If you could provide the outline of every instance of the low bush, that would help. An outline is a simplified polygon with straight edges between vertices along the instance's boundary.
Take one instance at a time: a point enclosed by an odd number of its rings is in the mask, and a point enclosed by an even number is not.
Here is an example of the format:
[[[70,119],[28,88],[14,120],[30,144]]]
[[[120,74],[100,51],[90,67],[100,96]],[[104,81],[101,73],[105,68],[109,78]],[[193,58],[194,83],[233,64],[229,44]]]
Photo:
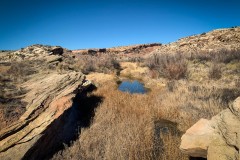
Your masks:
[[[20,62],[15,62],[11,63],[11,66],[9,70],[8,71],[8,75],[5,75],[9,77],[14,81],[17,81],[22,82],[27,80],[29,76],[38,72],[36,68],[38,68],[36,67],[42,64],[42,61],[22,61]]]
[[[20,62],[12,62],[9,64],[0,64],[3,66],[8,65],[8,69],[6,70],[1,70],[0,73],[0,91],[1,89],[0,96],[0,128],[3,128],[7,126],[18,119],[25,111],[25,107],[27,104],[21,101],[22,96],[27,92],[23,89],[24,88],[19,87],[21,83],[25,82],[29,77],[31,75],[37,73],[36,65],[37,66],[43,64],[39,61],[22,61]]]
[[[219,64],[213,63],[210,68],[208,73],[208,77],[211,79],[215,79],[216,80],[221,78],[222,74],[221,66]]]
[[[159,74],[159,76],[162,76],[169,79],[176,79],[186,78],[187,74],[187,62],[185,58],[180,54],[165,54],[155,53],[148,59],[147,60],[146,64],[149,68],[151,70],[157,70]]]
[[[197,59],[201,61],[210,61],[218,63],[228,63],[235,60],[239,61],[240,59],[240,49],[230,49],[232,50],[224,49],[220,49],[222,50],[207,52],[202,52],[204,51],[192,53],[188,58],[189,58],[189,60]]]
[[[129,62],[138,62],[139,63],[144,62],[144,58],[140,57],[128,57],[126,61]]]
[[[157,69],[161,63],[161,56],[159,54],[155,53],[153,55],[146,60],[146,65],[150,70]]]
[[[75,68],[77,68],[85,74],[87,74],[91,72],[96,72],[109,73],[113,72],[121,67],[119,63],[113,56],[106,54],[103,55],[94,56],[90,55],[78,55],[77,57],[76,64]]]

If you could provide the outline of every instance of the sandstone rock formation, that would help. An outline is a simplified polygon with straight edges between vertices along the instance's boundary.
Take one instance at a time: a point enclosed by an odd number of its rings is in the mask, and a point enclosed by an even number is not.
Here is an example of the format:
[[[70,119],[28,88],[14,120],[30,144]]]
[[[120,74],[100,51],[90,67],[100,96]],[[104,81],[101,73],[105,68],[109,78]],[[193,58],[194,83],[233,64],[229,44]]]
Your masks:
[[[59,144],[65,138],[70,138],[76,134],[76,131],[70,130],[67,136],[62,134],[62,130],[67,130],[63,133],[66,133],[70,126],[73,120],[74,112],[77,112],[72,108],[73,102],[73,98],[78,94],[79,94],[91,84],[91,82],[85,80],[85,76],[80,72],[76,72],[71,70],[67,70],[62,73],[55,69],[48,69],[47,65],[61,63],[62,59],[61,52],[64,49],[59,49],[59,47],[51,47],[47,50],[42,46],[31,46],[31,53],[28,48],[6,54],[1,61],[1,63],[16,63],[20,61],[23,64],[29,62],[37,72],[28,76],[26,81],[18,80],[13,83],[27,92],[19,97],[23,103],[28,105],[25,106],[25,111],[18,120],[0,129],[0,160],[12,159],[10,160],[19,159],[42,159],[52,151],[55,146],[56,140]],[[53,48],[54,52],[53,55],[49,55],[49,51]],[[17,72],[16,75],[21,77],[22,73]],[[36,60],[40,61],[41,63],[37,64]],[[5,105],[5,107],[11,107],[11,105]],[[28,71],[28,67],[27,69],[23,71]],[[3,75],[7,77],[7,74]],[[18,81],[24,83],[18,83]]]
[[[186,132],[182,137],[180,149],[185,153],[191,156],[196,157],[203,157],[209,160],[225,160],[229,159],[234,160],[240,160],[240,154],[239,150],[240,146],[240,96],[229,106],[229,108],[224,110],[210,120],[202,119],[200,120],[194,125],[189,129]]]
[[[26,112],[20,117],[19,121],[13,124],[8,127],[1,130],[0,135],[0,159],[18,159],[22,158],[27,151],[40,139],[44,130],[56,119],[63,114],[66,110],[70,108],[72,104],[72,99],[75,95],[74,91],[80,90],[84,80],[84,75],[77,73],[70,73],[61,75],[54,73],[51,74],[40,76],[28,81],[22,85],[29,91],[25,96],[24,101],[28,103],[26,108]]]
[[[2,54],[0,55],[1,61],[14,61],[31,60],[36,60],[44,58],[48,58],[49,55],[59,56],[63,54],[64,53],[70,52],[70,51],[61,47],[56,46],[40,45],[36,44],[38,45],[32,45],[25,48],[19,49],[21,50],[13,51],[8,51],[7,54]]]

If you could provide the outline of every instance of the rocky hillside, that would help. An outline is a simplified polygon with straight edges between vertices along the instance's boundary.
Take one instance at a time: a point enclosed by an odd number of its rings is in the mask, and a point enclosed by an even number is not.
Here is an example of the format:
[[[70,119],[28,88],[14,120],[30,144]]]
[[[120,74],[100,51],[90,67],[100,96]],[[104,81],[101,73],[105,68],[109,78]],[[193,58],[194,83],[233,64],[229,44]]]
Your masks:
[[[92,55],[109,54],[113,54],[117,56],[121,60],[133,60],[145,58],[152,54],[149,53],[178,53],[178,52],[186,54],[207,53],[214,51],[215,52],[224,49],[229,50],[240,49],[240,27],[235,27],[237,28],[232,28],[218,29],[205,33],[200,34],[187,37],[179,39],[178,41],[167,44],[163,44],[157,43],[138,45],[118,47],[109,48],[93,49],[89,49],[73,50],[71,54],[78,55],[76,54],[87,55]]]
[[[71,52],[75,53],[86,54],[90,54],[95,55],[103,53],[114,53],[120,55],[133,55],[140,54],[141,56],[146,55],[153,51],[155,52],[159,52],[174,53],[179,52],[188,53],[197,52],[201,51],[208,52],[214,51],[222,49],[236,49],[240,47],[240,26],[235,28],[217,29],[209,32],[191,36],[179,39],[178,41],[167,44],[162,44],[158,43],[138,45],[128,46],[110,48],[92,49],[88,49],[74,50]]]
[[[178,52],[185,53],[190,53],[203,52],[207,53],[213,51],[221,50],[222,49],[226,49],[231,50],[240,48],[240,27],[235,27],[237,28],[233,28],[219,29],[197,35],[190,36],[185,38],[182,38],[175,42],[164,45],[163,45],[156,50],[156,52],[167,53],[174,53]]]
[[[72,133],[67,137],[68,141],[78,133],[74,130],[77,128],[71,129],[76,126],[77,120],[73,122],[75,112],[72,106],[74,97],[79,94],[90,85],[81,72],[77,72],[67,69],[61,69],[56,67],[65,62],[66,57],[62,56],[64,49],[60,47],[52,47],[48,46],[34,45],[20,50],[4,54],[1,54],[0,70],[1,75],[0,114],[0,159],[34,159],[49,156],[53,149],[66,140],[66,129]],[[44,148],[45,152],[41,152]]]

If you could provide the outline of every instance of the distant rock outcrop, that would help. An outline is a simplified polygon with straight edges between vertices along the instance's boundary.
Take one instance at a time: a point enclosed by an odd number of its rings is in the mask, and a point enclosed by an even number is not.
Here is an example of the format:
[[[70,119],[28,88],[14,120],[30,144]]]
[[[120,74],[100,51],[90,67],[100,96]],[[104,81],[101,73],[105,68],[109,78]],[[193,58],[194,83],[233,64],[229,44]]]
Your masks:
[[[157,43],[149,43],[151,44],[147,44],[135,45],[125,46],[109,48],[91,49],[87,49],[75,50],[71,51],[76,54],[76,53],[85,54],[92,54],[94,51],[94,54],[111,53],[113,53],[117,55],[122,55],[122,54],[126,56],[131,55],[141,54],[142,55],[147,54],[156,49],[158,48],[163,44]]]
[[[240,27],[239,27],[234,28],[219,29],[208,32],[179,39],[178,41],[163,45],[159,48],[154,51],[155,52],[168,53],[175,53],[179,52],[184,53],[189,53],[206,52],[217,51],[222,49],[226,49],[231,50],[240,48]]]
[[[99,56],[103,54],[108,54],[113,55],[119,60],[124,60],[128,61],[129,60],[133,61],[137,61],[142,58],[146,56],[155,50],[161,47],[163,45],[159,43],[151,43],[149,44],[143,44],[137,45],[125,46],[109,48],[91,49],[72,50],[72,54],[77,57],[78,54],[83,55]]]
[[[189,129],[186,132],[182,137],[181,145],[180,148],[182,151],[190,156],[197,157],[203,157],[209,160],[224,160],[228,159],[235,160],[240,160],[240,151],[239,153],[240,145],[240,96],[229,106],[229,108],[224,110],[210,120],[202,119],[200,120],[194,125]]]
[[[38,44],[39,45],[34,45],[26,47],[16,51],[9,51],[9,52],[5,54],[0,54],[1,62],[12,61],[33,60],[35,60],[47,58],[49,57],[49,55],[57,56],[61,56],[65,53],[71,52],[70,51],[61,47],[57,46],[40,45]]]

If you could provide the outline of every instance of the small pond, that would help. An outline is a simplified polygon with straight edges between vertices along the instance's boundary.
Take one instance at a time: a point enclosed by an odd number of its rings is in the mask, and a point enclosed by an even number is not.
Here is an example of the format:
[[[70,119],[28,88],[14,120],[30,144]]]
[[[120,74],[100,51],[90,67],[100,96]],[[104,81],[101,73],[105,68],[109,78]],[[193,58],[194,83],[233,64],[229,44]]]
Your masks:
[[[134,93],[138,93],[143,94],[147,92],[147,89],[143,86],[145,85],[136,80],[132,81],[128,80],[123,80],[125,81],[122,81],[119,85],[118,89],[121,91],[126,92],[128,92],[132,94]]]

